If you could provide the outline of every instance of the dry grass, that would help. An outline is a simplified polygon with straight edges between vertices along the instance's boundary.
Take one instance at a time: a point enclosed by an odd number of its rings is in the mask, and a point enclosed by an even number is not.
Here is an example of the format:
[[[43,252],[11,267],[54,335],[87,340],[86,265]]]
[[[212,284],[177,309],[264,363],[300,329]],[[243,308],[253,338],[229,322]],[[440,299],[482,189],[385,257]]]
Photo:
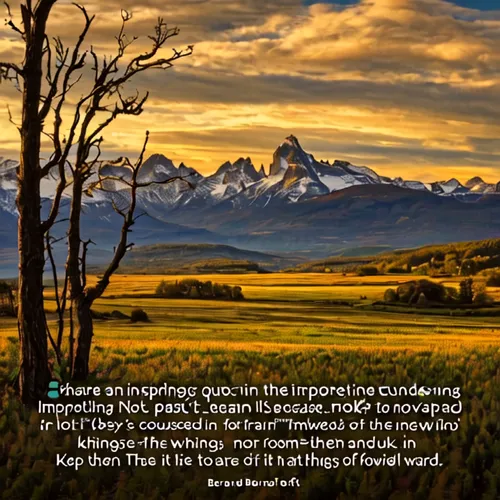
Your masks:
[[[417,315],[412,312],[391,313],[328,304],[318,301],[333,300],[349,300],[364,303],[381,298],[386,288],[413,278],[406,276],[345,277],[337,274],[290,274],[279,273],[258,275],[217,275],[195,276],[199,279],[242,286],[247,300],[240,302],[180,299],[140,298],[141,295],[151,294],[162,279],[175,281],[176,276],[115,276],[107,294],[95,304],[95,309],[102,312],[116,310],[129,314],[133,308],[140,307],[148,313],[152,323],[134,324],[127,320],[95,321],[94,348],[129,350],[142,347],[150,349],[183,349],[206,352],[214,349],[266,351],[324,348],[391,349],[431,350],[436,349],[456,349],[462,346],[496,346],[500,344],[500,318],[435,316]],[[17,336],[16,321],[4,319],[0,323],[0,348],[8,336]],[[48,289],[46,308],[55,309]],[[54,327],[55,315],[50,315],[49,324]],[[360,301],[359,296],[366,296],[368,301]]]

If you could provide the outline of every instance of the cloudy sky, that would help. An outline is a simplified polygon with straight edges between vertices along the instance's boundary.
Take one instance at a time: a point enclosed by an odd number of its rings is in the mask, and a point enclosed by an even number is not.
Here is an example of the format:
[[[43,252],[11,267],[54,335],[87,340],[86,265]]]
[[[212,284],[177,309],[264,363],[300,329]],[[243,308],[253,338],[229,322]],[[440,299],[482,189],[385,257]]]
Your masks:
[[[204,173],[212,173],[222,162],[249,155],[256,166],[269,165],[274,150],[287,135],[296,134],[304,148],[320,159],[343,159],[375,168],[380,174],[401,176],[409,179],[436,180],[457,177],[463,181],[476,174],[490,181],[500,181],[500,10],[497,0],[341,0],[318,3],[313,0],[107,0],[105,14],[100,0],[81,0],[96,19],[88,41],[102,54],[114,54],[121,8],[130,9],[134,15],[127,32],[140,37],[130,51],[143,51],[158,15],[182,31],[164,52],[194,43],[194,53],[169,70],[153,72],[134,81],[140,91],[150,90],[151,97],[141,117],[121,118],[105,137],[107,155],[138,152],[146,129],[151,130],[150,153],[163,153],[177,163],[182,161]],[[13,156],[17,151],[17,130],[8,122],[7,102],[15,115],[19,113],[19,94],[4,82],[0,86],[0,155]],[[83,23],[78,11],[66,1],[57,2],[49,30],[71,42]],[[0,37],[0,60],[21,61],[22,46],[12,32],[2,26]],[[12,12],[17,15],[16,2],[11,2]]]

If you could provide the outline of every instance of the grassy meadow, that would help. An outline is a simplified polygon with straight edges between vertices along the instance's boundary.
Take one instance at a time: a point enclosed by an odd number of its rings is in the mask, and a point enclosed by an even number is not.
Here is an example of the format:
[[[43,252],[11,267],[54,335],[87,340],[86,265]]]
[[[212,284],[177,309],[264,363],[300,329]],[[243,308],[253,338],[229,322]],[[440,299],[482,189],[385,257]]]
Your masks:
[[[222,385],[265,384],[337,385],[351,383],[362,385],[460,385],[465,409],[457,433],[419,433],[419,448],[429,456],[439,451],[444,466],[436,468],[344,468],[332,470],[269,467],[256,469],[240,467],[233,470],[210,468],[150,468],[127,470],[82,468],[78,473],[54,467],[55,451],[76,453],[74,439],[63,431],[39,432],[39,416],[22,411],[9,389],[2,397],[0,409],[0,490],[2,498],[151,499],[245,499],[306,498],[405,500],[485,498],[495,500],[500,493],[500,341],[500,315],[458,316],[445,310],[437,314],[424,310],[377,311],[370,305],[383,297],[385,289],[415,278],[408,276],[345,276],[341,274],[276,274],[262,274],[193,276],[197,279],[242,287],[245,301],[156,298],[153,293],[161,280],[174,281],[187,276],[117,275],[94,309],[99,312],[119,311],[129,315],[134,308],[143,308],[149,315],[150,323],[133,323],[128,319],[95,320],[90,383],[97,384],[156,383]],[[207,478],[228,479],[228,475],[264,479],[299,476],[303,482],[299,489],[207,488]],[[0,322],[0,379],[6,381],[17,365],[17,320],[2,318]],[[48,286],[45,293],[50,328],[55,326],[53,289]],[[216,438],[228,442],[236,436],[219,430]],[[446,286],[458,286],[459,279],[447,279]],[[487,291],[498,300],[500,290],[492,288]],[[157,438],[173,437],[168,431],[158,433]]]
[[[128,319],[95,320],[94,347],[119,351],[146,347],[150,349],[175,347],[199,350],[212,349],[250,349],[264,351],[271,349],[313,349],[317,346],[338,348],[389,349],[454,349],[465,345],[480,346],[500,345],[500,316],[457,317],[444,314],[418,314],[414,311],[390,312],[373,310],[365,306],[382,299],[385,290],[411,279],[407,276],[382,276],[364,277],[327,274],[277,274],[212,275],[192,276],[201,280],[241,286],[245,297],[241,302],[214,300],[157,298],[153,296],[157,285],[161,280],[176,281],[180,276],[150,275],[116,275],[104,296],[96,303],[94,310],[101,312],[120,311],[128,315],[135,308],[142,308],[148,313],[151,323],[132,323]],[[16,335],[17,325],[14,319],[3,319],[0,323],[0,341],[5,343],[7,337]],[[46,287],[46,309],[54,312],[53,288]],[[448,279],[446,286],[458,286],[458,279]],[[55,324],[55,313],[49,315],[49,325]],[[488,289],[490,295],[498,294],[497,289]]]

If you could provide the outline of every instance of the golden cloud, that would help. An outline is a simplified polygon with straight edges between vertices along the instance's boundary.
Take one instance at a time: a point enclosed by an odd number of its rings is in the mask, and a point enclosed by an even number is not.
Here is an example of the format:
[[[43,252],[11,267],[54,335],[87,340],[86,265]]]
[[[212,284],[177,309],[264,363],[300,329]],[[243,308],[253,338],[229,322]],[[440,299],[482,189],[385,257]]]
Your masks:
[[[140,91],[152,91],[147,110],[141,117],[119,119],[106,137],[108,155],[139,150],[146,127],[151,130],[150,152],[161,152],[178,162],[183,161],[207,173],[226,160],[250,155],[257,165],[270,163],[273,150],[289,132],[298,135],[303,146],[318,157],[362,162],[386,175],[423,176],[428,180],[459,175],[462,179],[479,174],[496,181],[500,155],[497,148],[500,131],[500,19],[456,6],[444,0],[364,0],[348,8],[319,3],[306,7],[296,0],[273,2],[262,0],[189,0],[182,2],[155,0],[109,0],[105,13],[97,0],[84,2],[96,19],[89,41],[102,53],[113,53],[117,42],[113,38],[120,26],[120,8],[128,8],[135,14],[129,26],[130,36],[140,36],[131,48],[131,55],[145,50],[147,37],[159,16],[182,30],[172,43],[176,48],[195,42],[194,56],[179,62],[175,69],[143,76],[134,83]],[[68,1],[57,3],[49,29],[71,42],[82,27],[82,19]],[[22,44],[5,27],[0,35],[1,59],[22,60]],[[8,123],[7,112],[0,113],[5,137],[0,146],[3,156],[14,154],[18,131]],[[17,112],[16,93],[2,84],[0,97]]]

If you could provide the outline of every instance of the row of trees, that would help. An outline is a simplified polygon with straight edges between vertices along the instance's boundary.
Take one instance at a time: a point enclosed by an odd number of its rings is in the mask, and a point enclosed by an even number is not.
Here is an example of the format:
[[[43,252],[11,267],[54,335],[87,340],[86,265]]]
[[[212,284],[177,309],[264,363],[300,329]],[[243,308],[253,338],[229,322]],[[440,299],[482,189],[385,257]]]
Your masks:
[[[156,289],[156,294],[161,297],[168,298],[194,298],[215,299],[238,300],[244,300],[241,286],[232,286],[225,284],[213,283],[210,281],[203,282],[195,279],[185,279],[180,281],[170,282],[162,280]]]
[[[388,288],[384,294],[384,301],[389,303],[398,302],[410,305],[415,305],[424,306],[432,303],[437,304],[453,304],[468,305],[472,304],[485,305],[493,302],[492,298],[487,294],[484,284],[476,282],[470,277],[461,281],[458,289],[451,287],[447,287],[439,283],[424,279],[405,283],[401,285],[396,289]]]
[[[0,62],[0,80],[12,81],[21,93],[22,117],[18,126],[21,152],[18,173],[17,207],[19,215],[18,232],[19,260],[18,308],[20,355],[19,387],[23,403],[34,404],[44,396],[51,376],[48,361],[48,342],[53,347],[59,364],[63,355],[63,340],[66,336],[65,317],[69,313],[68,352],[71,377],[80,380],[87,378],[93,331],[90,307],[105,291],[113,274],[130,246],[128,237],[136,218],[136,191],[147,184],[140,182],[139,176],[148,139],[147,132],[143,148],[136,163],[122,157],[113,163],[102,161],[103,133],[121,115],[139,116],[150,94],[125,94],[125,88],[140,74],[151,70],[171,68],[175,61],[192,53],[192,46],[164,57],[159,54],[169,39],[179,34],[178,28],[169,28],[160,18],[150,39],[152,47],[144,53],[135,56],[127,50],[136,39],[127,37],[125,29],[132,16],[122,9],[121,29],[116,37],[117,48],[114,56],[100,57],[89,44],[86,48],[88,35],[94,19],[82,5],[75,5],[82,16],[83,26],[75,44],[71,48],[59,37],[49,38],[47,24],[57,0],[40,0],[34,5],[31,0],[27,0],[20,5],[19,23],[13,16],[9,6],[7,24],[22,41],[24,52],[23,64]],[[108,181],[122,184],[128,195],[126,202],[113,201],[114,210],[123,218],[120,236],[110,263],[100,280],[93,286],[87,285],[86,258],[91,240],[83,241],[80,226],[83,196],[97,189],[105,189]],[[58,274],[51,249],[56,242],[50,233],[57,222],[64,193],[71,193],[71,203],[66,235],[68,252],[62,285],[58,287]],[[59,320],[56,333],[50,333],[44,310],[43,279],[46,257],[52,266]],[[58,180],[47,217],[42,218],[40,186],[42,179],[55,174]],[[46,161],[42,161],[42,139],[49,143],[50,155]],[[115,175],[102,175],[102,168],[106,163],[113,165]],[[171,183],[177,179],[165,179]]]
[[[480,272],[500,266],[500,239],[497,239],[429,246],[411,250],[399,250],[374,258],[372,263],[380,273],[411,273],[419,275],[449,275],[472,276]]]
[[[450,275],[467,276],[474,276],[482,269],[479,259],[465,259],[459,262],[454,254],[446,256],[443,261],[438,261],[432,260],[429,262],[413,267],[407,263],[398,263],[388,265],[384,263],[376,265],[365,265],[357,267],[357,274],[360,276],[371,276],[385,273],[402,274],[411,273],[415,275],[428,276]],[[491,259],[487,258],[490,263]]]

